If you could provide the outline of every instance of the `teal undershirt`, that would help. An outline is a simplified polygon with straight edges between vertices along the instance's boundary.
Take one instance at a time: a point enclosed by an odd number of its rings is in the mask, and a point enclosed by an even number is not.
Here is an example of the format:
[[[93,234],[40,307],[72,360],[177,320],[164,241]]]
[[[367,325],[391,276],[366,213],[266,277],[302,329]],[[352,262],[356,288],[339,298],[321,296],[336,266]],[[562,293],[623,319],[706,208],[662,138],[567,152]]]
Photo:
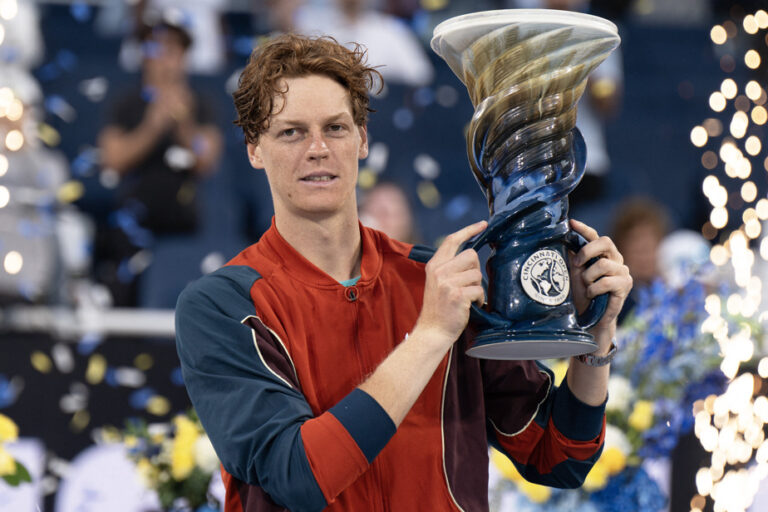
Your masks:
[[[358,276],[347,280],[341,281],[339,283],[346,287],[354,286],[359,280],[361,276]]]

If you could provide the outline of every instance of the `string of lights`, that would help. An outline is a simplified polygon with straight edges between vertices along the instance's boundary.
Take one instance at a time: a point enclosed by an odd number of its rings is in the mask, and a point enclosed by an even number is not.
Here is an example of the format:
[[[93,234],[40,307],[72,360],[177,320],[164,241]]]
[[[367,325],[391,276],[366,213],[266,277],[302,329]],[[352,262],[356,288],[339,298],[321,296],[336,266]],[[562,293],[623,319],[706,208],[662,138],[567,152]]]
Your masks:
[[[738,291],[725,298],[714,292],[707,297],[705,308],[708,316],[701,329],[713,334],[719,343],[722,355],[721,370],[731,382],[723,394],[710,396],[694,403],[695,433],[704,449],[711,454],[710,464],[699,469],[696,475],[697,494],[691,501],[691,512],[701,512],[710,501],[715,511],[743,512],[751,506],[761,481],[768,475],[768,442],[763,429],[768,422],[768,400],[762,391],[762,378],[768,378],[768,358],[762,357],[754,374],[743,367],[764,352],[761,342],[762,326],[768,312],[762,301],[764,284],[757,269],[761,265],[752,247],[757,247],[760,259],[768,260],[768,238],[764,229],[768,214],[768,199],[760,196],[759,185],[767,182],[759,167],[768,172],[768,158],[763,158],[763,127],[768,121],[766,85],[753,78],[741,84],[729,75],[709,97],[709,107],[714,114],[690,131],[692,145],[705,150],[701,157],[701,165],[711,173],[702,181],[702,189],[711,206],[709,219],[702,228],[702,234],[713,243],[710,255],[712,263],[731,270]],[[720,56],[720,69],[727,74],[734,74],[741,60],[749,77],[760,76],[763,64],[760,49],[768,44],[768,12],[761,10],[743,17],[741,27],[731,20],[713,27],[709,35]],[[736,324],[726,321],[727,316],[741,318]]]

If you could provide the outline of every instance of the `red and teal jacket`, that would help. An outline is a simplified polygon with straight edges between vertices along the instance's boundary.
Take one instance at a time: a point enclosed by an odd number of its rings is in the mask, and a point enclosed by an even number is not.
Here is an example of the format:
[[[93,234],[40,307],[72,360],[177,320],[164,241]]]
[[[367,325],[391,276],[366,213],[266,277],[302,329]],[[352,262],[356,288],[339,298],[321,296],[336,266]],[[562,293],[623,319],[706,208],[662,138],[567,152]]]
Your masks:
[[[534,361],[495,361],[474,359],[465,355],[466,339],[458,339],[399,428],[372,397],[358,388],[415,325],[421,306],[429,250],[392,240],[379,232],[362,226],[362,275],[355,286],[344,287],[307,260],[281,237],[273,223],[263,237],[220,269],[190,284],[179,298],[176,313],[177,348],[188,393],[222,463],[222,472],[227,490],[225,512],[300,511],[394,511],[429,510],[474,512],[488,510],[488,444],[505,452],[528,480],[551,486],[579,487],[601,452],[604,434],[604,406],[588,406],[574,397],[565,384],[554,387],[552,371]]]

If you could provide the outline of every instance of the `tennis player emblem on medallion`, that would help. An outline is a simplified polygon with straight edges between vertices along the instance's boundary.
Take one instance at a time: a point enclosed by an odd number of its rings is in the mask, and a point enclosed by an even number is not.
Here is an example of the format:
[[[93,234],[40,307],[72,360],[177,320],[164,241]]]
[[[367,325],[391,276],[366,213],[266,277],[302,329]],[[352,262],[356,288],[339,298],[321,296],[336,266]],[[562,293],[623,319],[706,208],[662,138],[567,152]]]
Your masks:
[[[522,286],[527,295],[535,301],[546,305],[555,306],[565,302],[569,292],[569,275],[565,261],[559,252],[545,248],[534,253],[523,264],[520,275]]]

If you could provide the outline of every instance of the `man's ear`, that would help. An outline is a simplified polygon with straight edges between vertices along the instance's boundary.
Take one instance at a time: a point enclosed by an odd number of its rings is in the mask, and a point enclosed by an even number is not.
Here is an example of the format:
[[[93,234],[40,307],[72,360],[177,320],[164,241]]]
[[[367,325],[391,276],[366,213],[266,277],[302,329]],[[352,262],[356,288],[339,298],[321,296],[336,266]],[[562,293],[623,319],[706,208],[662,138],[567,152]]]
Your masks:
[[[257,169],[264,169],[264,164],[263,162],[261,148],[259,144],[248,143],[246,146],[249,160],[251,166]]]
[[[361,137],[361,143],[359,148],[358,157],[360,159],[365,159],[368,155],[368,149],[367,126],[360,126],[358,127]]]

